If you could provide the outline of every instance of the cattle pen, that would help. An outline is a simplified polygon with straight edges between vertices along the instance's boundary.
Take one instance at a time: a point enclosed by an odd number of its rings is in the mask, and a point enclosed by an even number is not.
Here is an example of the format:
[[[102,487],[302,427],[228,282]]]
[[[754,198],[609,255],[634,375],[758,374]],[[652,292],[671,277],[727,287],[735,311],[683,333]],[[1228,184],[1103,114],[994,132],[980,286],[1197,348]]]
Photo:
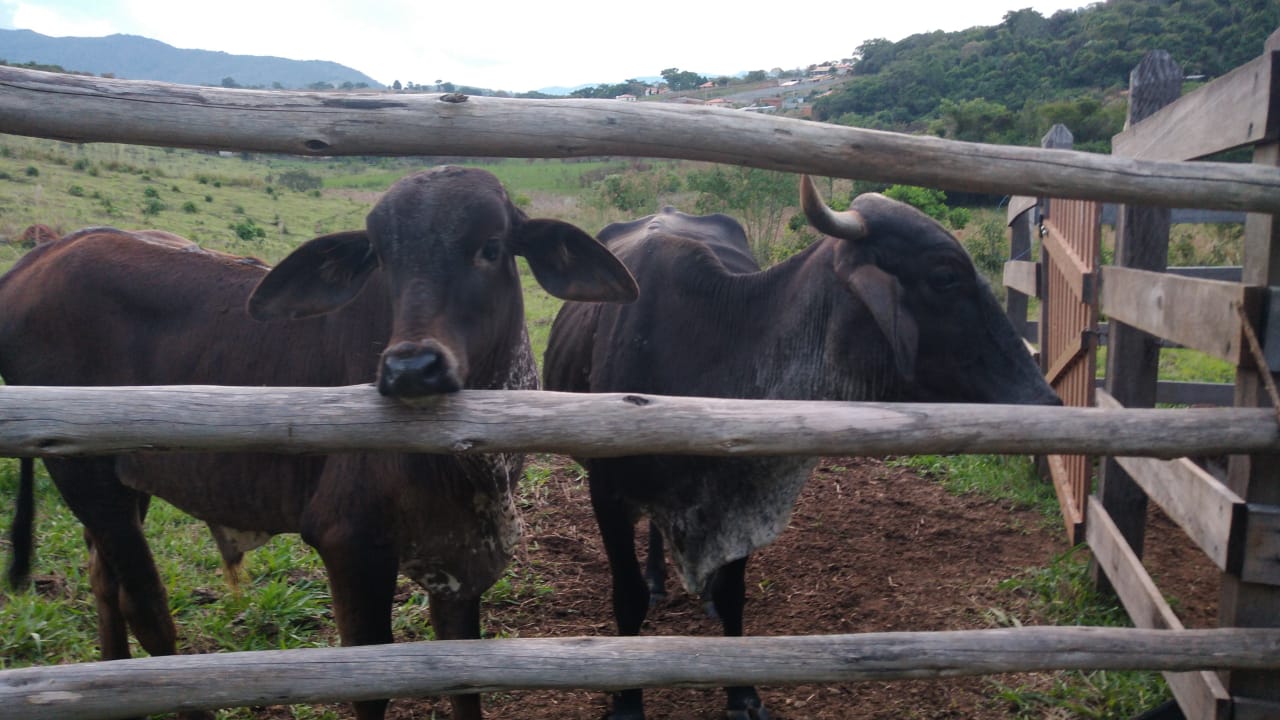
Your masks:
[[[1137,628],[1051,628],[730,639],[608,638],[448,641],[381,646],[182,656],[0,671],[0,718],[110,718],[176,710],[498,690],[783,684],[1081,668],[1163,669],[1187,717],[1255,719],[1280,717],[1280,440],[1270,375],[1280,367],[1280,241],[1280,34],[1275,33],[1259,58],[1160,111],[1136,101],[1112,157],[1057,149],[993,146],[854,129],[717,109],[621,102],[243,90],[181,86],[0,68],[0,132],[80,142],[109,142],[306,155],[464,155],[498,157],[670,157],[1054,200],[1039,214],[1020,201],[1009,216],[1016,232],[1036,229],[1044,249],[1042,262],[1014,261],[1005,269],[1012,314],[1026,316],[1025,296],[1044,298],[1037,340],[1047,375],[1064,378],[1096,349],[1098,307],[1111,318],[1107,385],[1096,393],[1088,362],[1073,408],[710,400],[651,396],[468,391],[413,407],[387,402],[370,388],[94,388],[0,387],[0,455],[43,457],[159,450],[310,452],[367,448],[443,452],[543,451],[602,456],[654,451],[713,455],[943,453],[1024,453],[1050,456],[1069,532],[1086,539]],[[1141,523],[1134,518],[1150,496],[1170,513],[1222,570],[1223,605],[1217,629],[1183,630],[1141,567]],[[1245,260],[1238,280],[1228,282],[1161,273],[1168,250],[1128,239],[1153,224],[1167,233],[1169,207],[1246,211]],[[1151,369],[1155,334],[1220,356],[1239,367],[1229,407],[1153,409],[1165,399]],[[1069,236],[1094,233],[1099,213],[1066,222],[1065,201],[1124,202],[1115,266],[1098,269]],[[1094,496],[1085,479],[1065,480],[1071,455],[1109,457]],[[1051,313],[1071,296],[1094,308],[1073,311],[1085,324],[1065,332]],[[1253,164],[1186,161],[1242,145],[1254,147]],[[1185,458],[1221,454],[1233,457],[1223,481]],[[1172,77],[1158,64],[1155,79]]]

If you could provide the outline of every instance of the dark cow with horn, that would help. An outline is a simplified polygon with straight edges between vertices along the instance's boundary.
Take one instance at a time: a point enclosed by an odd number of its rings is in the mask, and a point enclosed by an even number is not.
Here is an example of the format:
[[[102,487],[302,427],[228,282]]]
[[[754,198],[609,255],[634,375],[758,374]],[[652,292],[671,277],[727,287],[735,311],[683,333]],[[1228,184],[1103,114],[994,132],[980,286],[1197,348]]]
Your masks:
[[[655,215],[606,227],[598,237],[629,267],[640,287],[640,300],[628,306],[567,302],[554,322],[546,358],[546,386],[554,391],[623,392],[738,398],[1053,404],[1059,403],[962,246],[938,224],[914,208],[877,194],[860,195],[843,214],[828,209],[806,176],[801,185],[802,206],[810,222],[827,237],[775,267],[760,272],[740,224],[724,215],[690,216],[668,208]],[[665,537],[685,588],[709,601],[730,637],[743,634],[744,570],[750,552],[773,541],[786,525],[796,497],[817,459],[801,457],[724,458],[680,456],[646,456],[582,460],[589,474],[591,499],[612,571],[614,611],[620,635],[638,635],[653,591],[661,592],[661,539]],[[759,720],[769,717],[754,687],[727,687],[729,718]],[[633,522],[645,514],[661,535],[651,537],[651,587],[647,587],[635,554]],[[615,693],[611,718],[630,720],[644,717],[640,690]]]
[[[189,384],[335,386],[373,382],[389,398],[411,399],[469,389],[535,388],[538,378],[527,335],[515,255],[525,256],[539,282],[555,296],[578,301],[631,302],[638,291],[628,271],[593,237],[564,221],[530,218],[512,204],[496,177],[479,169],[444,167],[408,176],[391,186],[368,215],[366,229],[322,236],[305,243],[272,270],[255,261],[202,251],[193,245],[105,228],[84,230],[36,247],[0,281],[0,376],[13,385],[116,385]],[[523,456],[506,454],[455,456],[379,452],[307,456],[259,454],[148,454],[45,460],[52,478],[87,532],[104,659],[128,657],[127,628],[152,656],[175,653],[175,627],[141,528],[150,495],[160,496],[213,527],[225,557],[232,559],[277,533],[295,532],[319,552],[328,573],[337,625],[344,645],[390,643],[392,599],[399,570],[427,589],[435,635],[449,640],[480,637],[480,595],[502,575],[520,531],[512,494],[521,472]],[[453,717],[474,720],[481,715],[478,695],[453,696]],[[383,717],[387,702],[356,702],[356,715],[363,720]]]

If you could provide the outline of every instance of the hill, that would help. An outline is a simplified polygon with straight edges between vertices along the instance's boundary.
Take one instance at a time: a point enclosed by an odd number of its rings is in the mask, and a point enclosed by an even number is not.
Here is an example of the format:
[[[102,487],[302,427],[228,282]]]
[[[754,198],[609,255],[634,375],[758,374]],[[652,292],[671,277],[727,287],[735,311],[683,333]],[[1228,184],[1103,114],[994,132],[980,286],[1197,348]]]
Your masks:
[[[68,71],[135,79],[210,86],[225,85],[229,78],[235,86],[288,89],[361,87],[380,88],[384,87],[365,74],[337,63],[317,60],[297,60],[268,56],[236,55],[223,52],[177,48],[149,38],[119,34],[102,37],[50,37],[28,30],[0,30],[0,59],[9,64],[33,63],[60,66]]]
[[[957,139],[1010,144],[1034,144],[1053,123],[1062,122],[1075,132],[1076,148],[1107,152],[1110,138],[1123,124],[1128,74],[1148,50],[1165,50],[1181,65],[1189,81],[1183,89],[1222,74],[1260,54],[1268,34],[1280,26],[1280,5],[1273,0],[1109,0],[1045,17],[1031,9],[1010,11],[1000,25],[953,32],[921,33],[896,42],[876,38],[858,46],[852,79],[844,88],[813,103],[814,119],[879,129],[921,131]]]

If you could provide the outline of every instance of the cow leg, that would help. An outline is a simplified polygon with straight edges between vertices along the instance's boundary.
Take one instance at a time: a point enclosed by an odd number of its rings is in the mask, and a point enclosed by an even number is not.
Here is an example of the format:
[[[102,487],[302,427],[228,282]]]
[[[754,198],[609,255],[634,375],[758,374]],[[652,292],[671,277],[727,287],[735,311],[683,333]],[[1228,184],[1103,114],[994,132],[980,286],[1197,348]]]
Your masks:
[[[662,535],[656,526],[650,521],[648,531],[648,548],[646,560],[645,571],[649,589],[649,603],[650,607],[661,604],[666,597],[665,587],[667,578],[666,573],[664,542]]]
[[[391,612],[399,561],[388,538],[378,537],[382,522],[371,522],[359,515],[352,515],[318,532],[310,531],[304,518],[303,539],[320,553],[328,574],[334,615],[343,646],[392,643]],[[383,720],[389,700],[354,701],[353,706],[357,720]]]
[[[478,595],[461,597],[451,593],[429,593],[429,606],[432,624],[436,638],[448,640],[480,639],[480,599]],[[481,699],[479,694],[451,695],[452,720],[480,720],[482,716],[481,707]]]
[[[743,618],[745,602],[745,572],[747,557],[731,562],[719,568],[714,575],[710,588],[712,603],[722,622],[724,637],[743,637]],[[770,717],[754,687],[748,686],[726,687],[727,699],[726,717],[730,720],[769,720]]]
[[[612,490],[610,481],[597,481],[593,476],[589,481],[593,508],[611,570],[613,608],[619,636],[638,636],[649,606],[649,591],[635,553],[635,534],[634,525],[626,506]],[[610,720],[643,720],[644,715],[642,690],[629,689],[613,693]]]
[[[129,658],[126,623],[145,650],[153,656],[176,654],[176,630],[168,607],[167,592],[156,568],[141,526],[150,497],[121,485],[116,476],[111,458],[73,461],[48,461],[47,466],[66,503],[83,525],[90,554],[90,578],[98,611],[99,637],[103,658],[107,660]]]

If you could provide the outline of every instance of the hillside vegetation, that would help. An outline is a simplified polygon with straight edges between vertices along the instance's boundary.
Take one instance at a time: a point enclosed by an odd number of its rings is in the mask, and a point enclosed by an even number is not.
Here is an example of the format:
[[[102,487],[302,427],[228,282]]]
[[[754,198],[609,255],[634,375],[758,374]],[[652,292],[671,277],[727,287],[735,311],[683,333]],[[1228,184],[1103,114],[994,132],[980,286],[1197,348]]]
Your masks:
[[[1198,80],[1214,78],[1261,54],[1265,38],[1280,26],[1280,4],[1270,0],[1110,0],[1077,10],[1062,10],[1047,18],[1030,8],[1009,12],[1001,24],[955,32],[920,33],[896,42],[878,38],[859,45],[851,81],[838,91],[813,103],[814,119],[865,127],[926,132],[955,139],[1032,146],[1056,122],[1070,127],[1078,149],[1108,152],[1110,137],[1123,127],[1129,73],[1147,51],[1166,50],[1192,80],[1184,89],[1194,88]]]

